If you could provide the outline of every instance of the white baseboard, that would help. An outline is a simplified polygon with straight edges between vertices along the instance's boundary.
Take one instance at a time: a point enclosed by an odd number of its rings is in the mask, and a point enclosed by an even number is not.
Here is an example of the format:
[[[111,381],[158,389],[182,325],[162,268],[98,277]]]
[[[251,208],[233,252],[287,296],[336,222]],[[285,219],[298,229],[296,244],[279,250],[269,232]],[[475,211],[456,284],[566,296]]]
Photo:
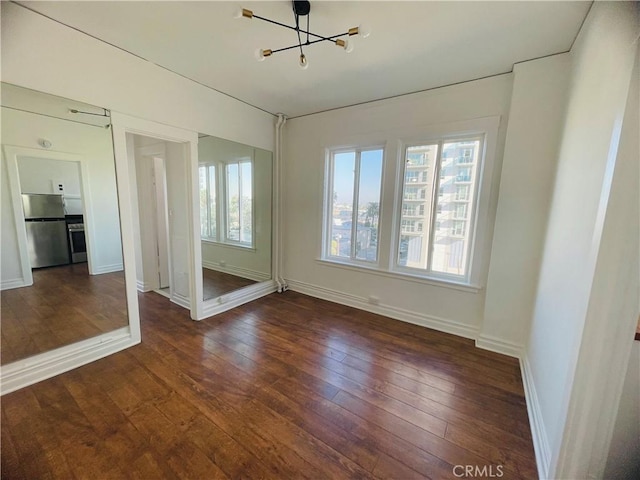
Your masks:
[[[340,304],[349,306],[373,313],[386,316],[394,319],[471,339],[475,339],[477,334],[477,327],[472,326],[454,321],[407,310],[396,307],[385,305],[375,305],[370,303],[364,298],[330,289],[292,280],[284,280],[289,289],[294,291]]]
[[[550,463],[550,447],[543,418],[534,380],[526,354],[522,354],[520,358],[520,365],[525,392],[526,403],[532,436],[539,478],[544,479],[548,478]]]
[[[116,263],[118,264],[105,265],[94,267],[93,270],[92,275],[104,274],[109,273],[123,271],[124,268],[122,263]]]
[[[132,346],[140,342],[132,339],[129,327],[123,328],[92,338],[8,364],[0,368],[0,394],[6,394],[92,362]]]
[[[24,287],[29,286],[22,277],[17,279],[7,280],[3,280],[0,284],[0,290],[6,290]]]
[[[171,294],[170,301],[180,306],[189,310],[191,309],[191,305],[190,298],[174,292]]]
[[[271,281],[254,284],[210,300],[204,302],[202,317],[196,320],[201,320],[226,311],[275,292],[278,288],[276,282]]]
[[[143,282],[145,281],[136,280],[137,291],[145,293],[154,290],[154,289],[150,284]]]
[[[520,359],[523,349],[523,345],[499,339],[499,338],[487,335],[480,335],[476,340],[476,347]]]
[[[218,262],[214,262],[203,260],[202,263],[203,267],[212,270],[230,274],[258,282],[263,282],[271,279],[271,275],[267,273],[241,267],[230,265],[221,266]]]

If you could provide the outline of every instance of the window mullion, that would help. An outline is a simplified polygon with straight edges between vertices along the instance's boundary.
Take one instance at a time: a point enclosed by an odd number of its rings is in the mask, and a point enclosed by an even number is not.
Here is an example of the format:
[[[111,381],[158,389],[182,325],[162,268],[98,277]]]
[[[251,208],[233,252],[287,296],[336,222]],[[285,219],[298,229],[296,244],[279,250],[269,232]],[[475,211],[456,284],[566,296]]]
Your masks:
[[[438,142],[437,154],[434,163],[432,189],[431,196],[432,194],[432,200],[429,231],[429,239],[428,237],[429,246],[427,256],[426,272],[431,272],[432,259],[434,247],[435,229],[437,214],[437,208],[439,199],[440,177],[443,142],[442,140]]]
[[[210,178],[210,168],[212,167],[208,164],[205,168],[205,179],[206,185],[205,189],[206,193],[206,208],[207,230],[207,237],[211,239],[211,231],[212,233],[211,224],[211,198],[210,181],[209,176]]]
[[[243,182],[242,163],[238,162],[238,217],[239,221],[238,242],[243,242],[242,235],[244,225],[243,210],[242,206],[243,200]]]
[[[354,182],[352,209],[352,217],[351,240],[351,246],[350,257],[352,260],[356,258],[357,224],[358,216],[359,181],[360,173],[361,154],[360,150],[356,150]]]

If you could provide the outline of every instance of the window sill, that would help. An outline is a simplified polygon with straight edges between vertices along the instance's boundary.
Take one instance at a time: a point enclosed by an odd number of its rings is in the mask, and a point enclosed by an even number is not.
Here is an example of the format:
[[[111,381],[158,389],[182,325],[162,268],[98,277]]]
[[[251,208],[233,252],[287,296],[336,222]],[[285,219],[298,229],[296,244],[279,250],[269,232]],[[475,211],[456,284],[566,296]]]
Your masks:
[[[472,293],[477,293],[482,290],[481,286],[438,278],[422,276],[404,272],[394,272],[382,269],[378,267],[354,264],[331,259],[316,259],[316,263],[325,266],[340,268],[353,271],[370,273],[375,275],[429,285]]]
[[[246,246],[239,244],[221,242],[209,239],[201,238],[201,242],[210,244],[218,246],[227,247],[237,249],[244,251],[256,251],[256,248],[251,246]]]

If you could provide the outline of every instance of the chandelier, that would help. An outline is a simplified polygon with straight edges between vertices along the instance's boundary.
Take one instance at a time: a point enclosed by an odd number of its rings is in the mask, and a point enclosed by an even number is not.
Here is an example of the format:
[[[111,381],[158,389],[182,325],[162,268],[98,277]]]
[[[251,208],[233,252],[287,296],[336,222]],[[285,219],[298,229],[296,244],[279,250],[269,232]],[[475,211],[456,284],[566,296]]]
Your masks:
[[[308,61],[303,48],[315,44],[322,42],[328,42],[342,48],[349,54],[353,49],[353,42],[346,38],[341,38],[358,35],[364,38],[368,37],[370,32],[366,27],[360,26],[351,28],[346,32],[329,36],[324,36],[311,32],[309,27],[310,21],[309,21],[311,5],[309,1],[292,1],[292,6],[294,17],[295,25],[292,26],[257,15],[250,10],[242,8],[238,9],[234,17],[238,18],[257,19],[295,31],[297,34],[298,42],[291,46],[275,49],[257,49],[256,54],[257,60],[262,61],[275,53],[295,49],[299,49],[300,53],[299,58],[299,66],[303,69],[308,68]],[[301,17],[306,17],[306,29],[300,27]]]

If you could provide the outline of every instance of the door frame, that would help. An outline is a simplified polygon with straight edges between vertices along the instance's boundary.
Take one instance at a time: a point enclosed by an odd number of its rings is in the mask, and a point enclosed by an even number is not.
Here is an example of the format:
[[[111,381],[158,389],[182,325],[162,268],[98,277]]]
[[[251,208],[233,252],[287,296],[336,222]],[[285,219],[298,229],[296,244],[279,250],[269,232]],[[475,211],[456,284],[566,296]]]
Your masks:
[[[81,195],[83,200],[83,217],[85,225],[85,230],[87,249],[87,257],[89,274],[93,274],[93,265],[94,261],[92,253],[93,239],[93,217],[87,213],[92,211],[90,207],[91,201],[90,196],[86,195],[89,190],[89,181],[85,156],[79,154],[8,145],[3,145],[3,152],[5,156],[11,201],[18,246],[23,282],[23,286],[33,286],[33,275],[27,247],[27,236],[21,196],[22,193],[18,163],[20,157],[26,157],[71,162],[77,165],[80,178]]]
[[[196,319],[200,317],[202,306],[203,284],[201,275],[197,275],[202,261],[200,238],[199,218],[198,177],[198,155],[197,148],[198,138],[197,133],[112,111],[112,119],[114,150],[117,168],[129,172],[135,158],[131,158],[127,149],[127,134],[140,135],[166,141],[183,144],[186,161],[187,175],[185,188],[188,193],[187,210],[185,214],[188,221],[187,241],[188,245],[189,283],[189,303],[191,318]],[[123,249],[125,257],[125,264],[133,266],[126,269],[127,279],[128,296],[137,297],[134,227],[133,222],[135,217],[132,208],[131,180],[127,174],[126,184],[119,185],[126,193],[128,204],[126,208],[126,216],[122,222],[128,222],[126,236],[123,231]],[[137,335],[141,334],[138,320]]]

